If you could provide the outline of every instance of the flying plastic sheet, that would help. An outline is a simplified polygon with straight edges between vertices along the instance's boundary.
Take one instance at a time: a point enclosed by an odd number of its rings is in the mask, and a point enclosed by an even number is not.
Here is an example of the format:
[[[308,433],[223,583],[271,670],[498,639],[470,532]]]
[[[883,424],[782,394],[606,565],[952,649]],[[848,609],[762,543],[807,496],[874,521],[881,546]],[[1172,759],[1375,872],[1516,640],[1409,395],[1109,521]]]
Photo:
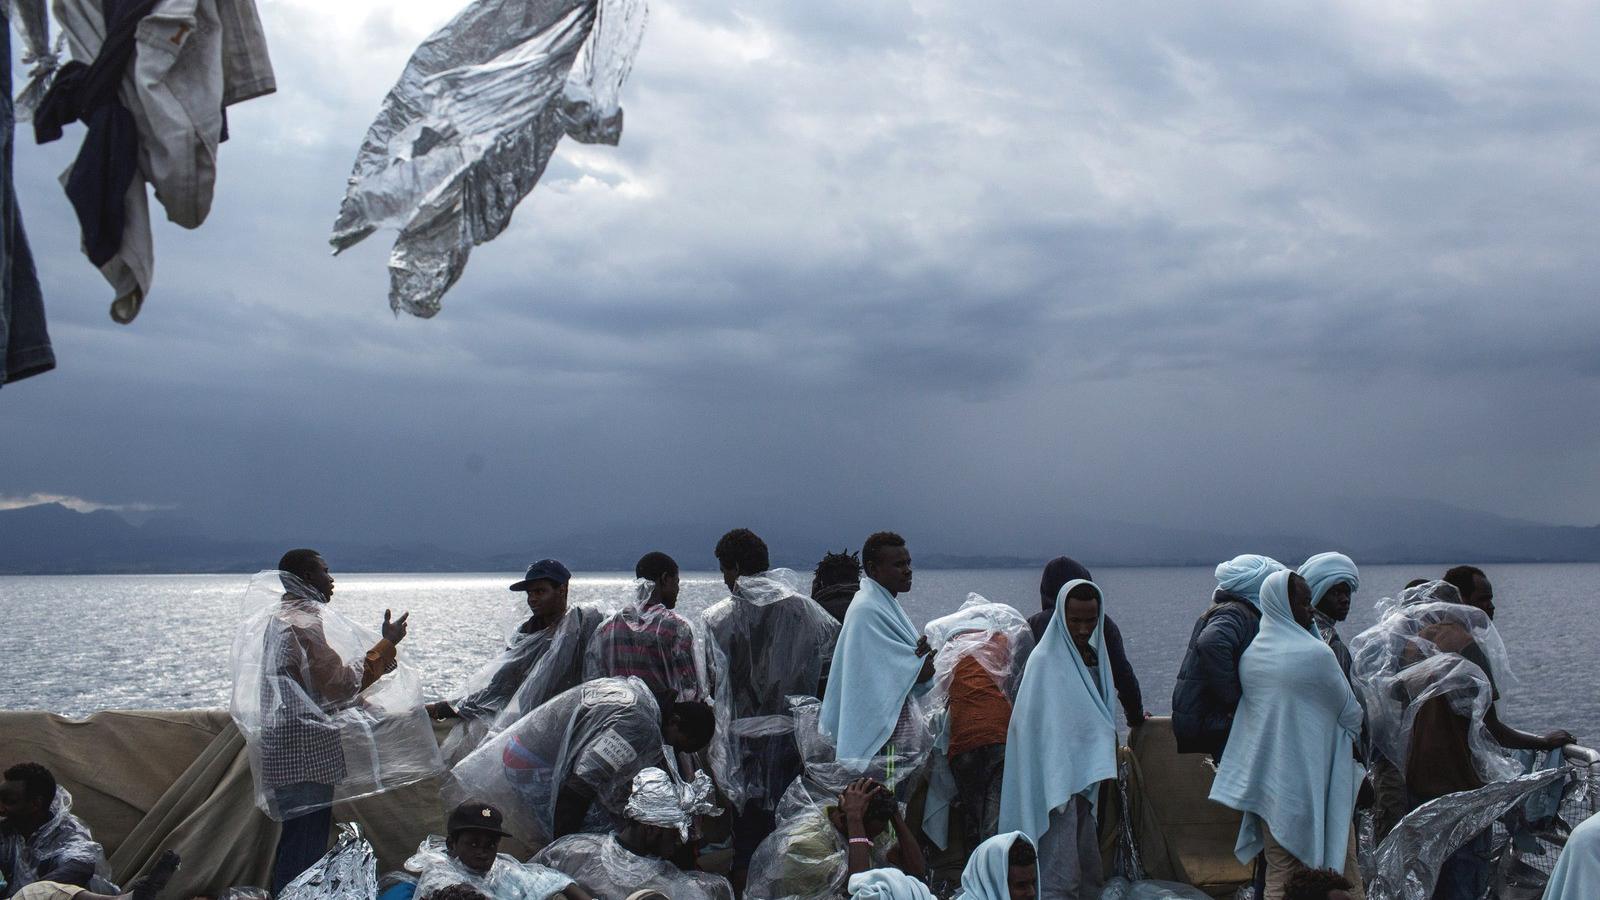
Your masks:
[[[778,822],[785,822],[811,810],[835,804],[843,790],[858,778],[870,778],[894,790],[900,785],[922,775],[933,751],[932,737],[924,727],[910,732],[911,739],[897,743],[896,755],[875,755],[863,769],[860,760],[852,760],[848,765],[837,760],[833,739],[819,729],[821,702],[809,697],[796,698],[793,710],[794,731],[805,770],[785,791],[775,812]]]
[[[1484,782],[1507,780],[1521,774],[1521,765],[1491,737],[1484,721],[1501,688],[1511,677],[1509,659],[1496,629],[1485,614],[1474,607],[1434,599],[1442,595],[1425,585],[1412,590],[1397,603],[1389,604],[1378,623],[1351,640],[1352,673],[1365,702],[1374,748],[1404,773],[1418,715],[1424,705],[1436,700],[1445,700],[1454,714],[1469,721],[1468,739],[1477,773]]]
[[[266,571],[253,577],[242,601],[245,620],[237,632],[230,659],[234,676],[231,712],[246,741],[259,807],[278,822],[343,801],[377,794],[410,784],[442,772],[443,764],[424,705],[418,674],[403,662],[363,690],[365,654],[381,637],[346,617],[314,588],[285,572]],[[331,793],[314,795],[292,787],[306,782],[332,786]]]
[[[584,677],[588,679],[639,674],[657,695],[681,701],[694,701],[706,696],[702,663],[698,659],[696,630],[689,619],[659,604],[647,605],[656,585],[644,578],[634,581],[632,600],[606,618],[597,628],[585,656]]]
[[[492,804],[504,812],[506,829],[524,843],[538,847],[552,840],[559,790],[567,783],[595,798],[584,830],[607,830],[622,818],[635,774],[645,768],[669,766],[660,725],[660,711],[654,698],[640,679],[593,680],[563,693],[488,740],[451,770],[449,793],[455,800],[474,799]]]
[[[646,18],[645,0],[474,0],[446,25],[423,42],[385,100],[358,153],[330,242],[338,253],[385,226],[401,231],[390,256],[391,308],[427,318],[439,312],[442,297],[461,276],[473,247],[496,238],[507,226],[518,203],[536,186],[563,134],[585,143],[617,144],[623,126],[618,96],[641,42]]]
[[[642,890],[656,890],[675,900],[733,900],[733,891],[728,881],[720,876],[704,872],[681,870],[669,860],[634,853],[621,845],[615,835],[576,834],[565,837],[546,847],[532,858],[534,862],[560,870],[586,888],[599,900],[623,900]]]
[[[720,790],[736,808],[753,801],[773,810],[797,767],[790,696],[815,696],[825,663],[832,657],[841,624],[804,593],[799,576],[791,570],[777,569],[759,575],[739,578],[734,594],[705,610],[700,637],[718,729],[708,754]]]
[[[80,819],[71,813],[72,797],[66,789],[58,786],[50,808],[50,818],[28,838],[12,833],[0,833],[0,858],[6,871],[11,873],[9,889],[5,884],[5,879],[0,878],[0,895],[8,895],[29,884],[40,880],[39,864],[47,860],[55,867],[71,863],[91,869],[94,874],[89,887],[96,892],[115,895],[120,892],[109,880],[110,872],[102,845],[93,840],[89,830]]]
[[[508,854],[500,853],[487,874],[478,874],[448,855],[445,838],[435,835],[425,839],[416,852],[405,864],[405,869],[418,876],[414,898],[424,900],[436,891],[455,884],[468,885],[493,900],[543,900],[573,884],[571,878],[555,870],[534,864],[523,864]]]
[[[340,824],[338,839],[333,848],[318,861],[291,882],[279,895],[279,900],[375,900],[378,892],[377,861],[375,849],[361,835],[359,827],[354,824]]]

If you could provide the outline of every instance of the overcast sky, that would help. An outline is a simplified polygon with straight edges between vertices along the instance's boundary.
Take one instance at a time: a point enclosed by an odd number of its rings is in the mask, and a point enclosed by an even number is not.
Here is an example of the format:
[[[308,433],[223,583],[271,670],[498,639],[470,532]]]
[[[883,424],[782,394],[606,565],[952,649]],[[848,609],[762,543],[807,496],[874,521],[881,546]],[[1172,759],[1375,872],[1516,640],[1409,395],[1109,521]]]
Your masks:
[[[1291,8],[1279,3],[819,0],[797,3],[654,0],[641,54],[622,98],[627,122],[620,148],[566,144],[505,235],[480,249],[433,321],[392,316],[386,302],[388,233],[333,260],[325,244],[357,144],[415,45],[455,11],[440,0],[267,0],[263,6],[280,92],[232,109],[213,215],[199,232],[158,228],[156,288],[135,325],[110,322],[108,288],[77,250],[76,223],[56,181],[82,135],[42,149],[18,131],[17,186],[46,291],[59,370],[0,390],[0,496],[174,511],[223,535],[419,539],[466,547],[518,545],[625,522],[755,524],[856,544],[868,528],[893,526],[932,550],[1039,552],[1060,520],[1085,517],[1188,526],[1290,519],[1303,504],[1344,496],[1431,499],[1550,523],[1600,523],[1600,314],[1596,224],[1600,197],[1600,10],[1593,3],[1355,2]]]

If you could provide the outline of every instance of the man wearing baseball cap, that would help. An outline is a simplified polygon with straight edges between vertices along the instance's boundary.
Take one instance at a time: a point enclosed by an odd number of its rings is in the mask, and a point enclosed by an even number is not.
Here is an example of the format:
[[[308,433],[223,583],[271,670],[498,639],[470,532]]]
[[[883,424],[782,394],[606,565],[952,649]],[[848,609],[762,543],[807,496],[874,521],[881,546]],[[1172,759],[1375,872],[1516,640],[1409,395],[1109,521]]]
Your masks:
[[[458,718],[482,724],[458,742],[467,744],[454,754],[457,758],[477,745],[488,731],[500,731],[557,694],[581,683],[584,651],[603,616],[598,610],[583,606],[568,607],[568,591],[571,573],[560,561],[545,558],[529,566],[523,579],[510,585],[510,591],[524,593],[531,616],[515,633],[506,649],[471,678],[458,700],[430,703],[428,712],[436,719]]]
[[[535,865],[524,865],[511,856],[498,854],[500,841],[509,834],[504,830],[502,813],[491,804],[469,799],[457,806],[450,814],[442,853],[438,836],[429,837],[405,866],[418,876],[412,896],[419,900],[441,896],[451,885],[467,885],[491,900],[544,900],[549,897],[570,900],[593,900],[592,896],[569,877],[553,869]],[[402,892],[385,892],[385,900],[402,900]]]

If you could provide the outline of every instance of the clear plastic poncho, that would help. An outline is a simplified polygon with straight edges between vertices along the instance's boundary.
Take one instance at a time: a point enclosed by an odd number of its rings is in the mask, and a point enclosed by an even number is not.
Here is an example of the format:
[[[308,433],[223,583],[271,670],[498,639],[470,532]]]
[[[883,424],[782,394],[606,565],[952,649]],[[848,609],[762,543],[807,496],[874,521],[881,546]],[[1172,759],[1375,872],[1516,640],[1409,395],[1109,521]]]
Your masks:
[[[748,900],[823,900],[844,894],[848,876],[848,845],[846,837],[831,823],[826,806],[815,806],[784,822],[761,843],[751,860],[745,896]],[[888,853],[894,846],[894,831],[891,825],[873,839],[869,868],[890,868]]]
[[[600,623],[591,639],[584,663],[584,679],[637,676],[659,697],[668,697],[680,701],[696,701],[705,696],[703,663],[699,661],[697,632],[689,619],[660,604],[649,604],[656,585],[648,580],[639,579],[634,582],[632,600]]]
[[[852,760],[848,765],[837,760],[833,740],[820,729],[821,702],[811,697],[795,697],[792,713],[795,737],[803,765],[803,772],[785,790],[775,812],[778,822],[788,821],[808,811],[834,804],[849,784],[865,776],[894,790],[906,782],[922,775],[933,751],[932,736],[924,729],[906,733],[907,739],[897,743],[895,755],[881,754],[873,757],[863,769],[860,760]]]
[[[286,572],[265,571],[252,578],[242,603],[245,616],[232,647],[233,687],[231,713],[245,739],[255,784],[257,806],[278,822],[340,802],[389,791],[443,772],[443,765],[415,671],[401,662],[389,673],[368,673],[366,655],[381,636],[346,617],[317,591]],[[329,786],[331,791],[305,790],[307,784]]]
[[[645,0],[475,0],[419,46],[371,126],[358,154],[330,241],[338,253],[385,226],[401,230],[390,257],[390,307],[426,318],[438,313],[443,296],[461,275],[473,247],[494,239],[506,228],[517,205],[536,186],[563,135],[588,143],[618,144],[623,124],[618,95],[642,40],[646,16]]]
[[[293,880],[278,896],[278,900],[375,900],[378,894],[377,857],[373,846],[361,836],[359,826],[352,824],[340,824],[338,837],[333,848],[313,865]]]
[[[675,900],[733,900],[733,891],[728,881],[721,876],[703,872],[681,870],[669,860],[637,854],[622,846],[615,835],[577,834],[565,837],[549,845],[533,857],[533,862],[556,869],[571,877],[599,900],[625,900],[637,891],[656,890]]]
[[[703,615],[704,631],[700,634],[718,733],[710,748],[711,765],[720,789],[736,808],[752,801],[773,810],[798,767],[789,697],[815,695],[826,662],[831,658],[841,625],[804,592],[799,575],[791,570],[777,569],[759,575],[740,578],[734,595],[709,607]]]
[[[436,891],[454,884],[465,884],[479,891],[492,900],[544,900],[572,885],[572,878],[558,871],[532,863],[523,864],[509,854],[500,853],[487,874],[478,874],[448,854],[445,838],[433,834],[424,840],[416,853],[405,864],[405,869],[417,876],[414,900],[424,900]]]
[[[94,841],[87,826],[71,812],[72,797],[66,789],[58,786],[50,810],[50,819],[26,839],[16,833],[0,832],[0,858],[10,875],[9,882],[0,877],[0,896],[10,897],[27,885],[39,881],[41,877],[66,865],[80,868],[91,875],[88,886],[93,892],[116,895],[120,891],[109,881],[110,871],[102,845]]]
[[[1352,675],[1366,708],[1372,746],[1404,774],[1412,752],[1419,712],[1435,700],[1448,704],[1451,713],[1469,722],[1467,734],[1474,767],[1484,783],[1515,778],[1522,767],[1490,735],[1484,721],[1498,695],[1498,689],[1512,678],[1508,655],[1494,625],[1482,611],[1466,605],[1435,599],[1450,594],[1435,587],[1442,582],[1410,589],[1396,602],[1387,602],[1379,622],[1351,640]]]
[[[622,820],[634,776],[644,768],[670,766],[661,730],[661,714],[654,698],[641,680],[633,679],[598,679],[568,690],[488,740],[451,770],[448,796],[460,801],[469,798],[490,803],[504,812],[506,829],[529,846],[542,846],[553,838],[558,797],[564,785],[593,800],[583,830],[608,831]]]

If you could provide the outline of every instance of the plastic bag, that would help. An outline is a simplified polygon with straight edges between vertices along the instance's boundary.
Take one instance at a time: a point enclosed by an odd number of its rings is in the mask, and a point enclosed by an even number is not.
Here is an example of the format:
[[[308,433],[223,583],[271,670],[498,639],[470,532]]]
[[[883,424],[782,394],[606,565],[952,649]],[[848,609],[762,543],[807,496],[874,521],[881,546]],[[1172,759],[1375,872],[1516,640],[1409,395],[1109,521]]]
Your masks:
[[[279,822],[342,801],[379,794],[443,772],[442,758],[425,710],[418,675],[404,662],[363,689],[365,655],[381,638],[346,617],[315,590],[287,572],[267,571],[253,577],[242,601],[246,619],[237,632],[230,658],[234,676],[231,713],[245,739],[254,779],[257,806]]]
[[[0,860],[4,861],[3,869],[9,873],[9,887],[0,887],[0,894],[9,894],[40,880],[39,864],[47,861],[54,867],[72,864],[90,869],[94,872],[89,887],[94,892],[114,895],[120,893],[116,885],[110,882],[110,871],[102,845],[94,841],[88,828],[80,819],[71,813],[72,797],[66,789],[58,786],[50,808],[50,818],[26,839],[22,835],[10,832],[0,832]]]
[[[633,853],[621,845],[615,835],[576,834],[562,838],[546,847],[533,857],[533,862],[561,871],[582,885],[599,900],[624,900],[637,891],[657,890],[676,900],[733,900],[731,884],[725,878],[711,873],[682,871],[668,860]]]
[[[338,838],[333,848],[318,861],[292,881],[278,896],[278,900],[375,900],[378,888],[376,851],[362,836],[356,824],[340,824]]]
[[[490,803],[504,812],[506,829],[524,843],[539,847],[552,839],[555,824],[556,805],[562,785],[569,784],[595,800],[584,830],[607,830],[622,819],[634,776],[644,768],[670,766],[661,730],[661,714],[654,698],[639,678],[594,680],[566,691],[491,738],[452,769],[447,792],[454,802],[471,799]]]
[[[799,576],[791,570],[777,569],[760,575],[740,578],[734,595],[709,607],[704,614],[704,628],[700,635],[718,733],[710,748],[711,765],[720,789],[736,808],[752,802],[774,810],[782,793],[800,770],[789,697],[815,695],[826,662],[831,658],[840,628],[838,621],[802,592]]]
[[[1367,713],[1370,739],[1374,748],[1404,774],[1419,711],[1431,701],[1444,699],[1455,714],[1469,721],[1468,738],[1476,771],[1484,782],[1510,779],[1521,773],[1521,766],[1490,736],[1484,720],[1496,697],[1498,687],[1512,679],[1509,660],[1499,634],[1484,612],[1469,606],[1434,599],[1442,594],[1432,584],[1408,590],[1399,603],[1387,602],[1379,622],[1350,641],[1353,678]]]
[[[845,837],[831,822],[824,807],[807,809],[783,823],[760,844],[750,863],[746,894],[748,900],[821,900],[839,895],[845,890],[848,873],[848,845]],[[870,868],[889,868],[888,853],[894,844],[892,827],[875,837],[870,854]]]
[[[401,229],[390,258],[390,307],[426,318],[437,313],[443,296],[461,276],[473,246],[492,240],[506,228],[517,205],[536,186],[563,134],[588,143],[618,143],[623,122],[617,98],[642,39],[646,15],[644,0],[475,0],[417,49],[374,120],[359,151],[330,241],[338,253],[385,226]]]
[[[584,678],[638,676],[657,696],[683,701],[697,700],[706,695],[702,674],[703,665],[697,662],[698,642],[696,630],[689,619],[659,604],[648,605],[655,585],[641,578],[635,582],[635,595],[632,601],[600,623],[591,640],[585,657]]]
[[[474,872],[448,854],[445,838],[436,835],[426,838],[405,865],[406,870],[418,874],[414,899],[423,900],[435,892],[452,884],[467,884],[493,900],[543,900],[571,885],[572,879],[562,873],[539,865],[521,863],[509,854],[500,853],[486,875]]]

